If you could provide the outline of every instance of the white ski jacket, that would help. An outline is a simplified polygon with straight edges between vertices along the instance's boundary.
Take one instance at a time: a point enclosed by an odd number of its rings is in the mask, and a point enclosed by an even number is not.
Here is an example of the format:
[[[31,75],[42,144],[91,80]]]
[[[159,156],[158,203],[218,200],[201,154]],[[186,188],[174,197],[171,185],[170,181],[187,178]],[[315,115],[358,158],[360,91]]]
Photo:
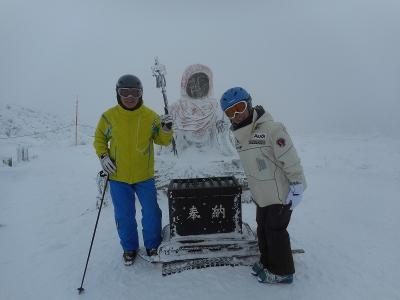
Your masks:
[[[253,121],[248,125],[234,130],[233,132],[236,139],[236,148],[238,152],[247,177],[250,190],[254,199],[258,206],[263,207],[274,204],[285,204],[289,190],[289,185],[293,183],[302,183],[305,190],[306,188],[306,182],[301,163],[292,141],[283,124],[274,121],[271,115],[267,112],[259,116],[259,111],[254,108],[253,117]]]

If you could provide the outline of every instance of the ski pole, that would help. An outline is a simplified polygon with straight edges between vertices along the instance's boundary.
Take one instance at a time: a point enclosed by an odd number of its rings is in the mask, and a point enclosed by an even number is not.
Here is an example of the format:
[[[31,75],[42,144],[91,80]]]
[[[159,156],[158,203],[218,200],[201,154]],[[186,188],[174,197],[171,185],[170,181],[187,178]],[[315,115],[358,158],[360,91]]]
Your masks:
[[[105,180],[104,188],[102,192],[101,201],[94,229],[91,241],[89,252],[87,257],[86,264],[83,275],[80,287],[77,289],[80,295],[84,290],[83,285],[87,269],[90,256],[97,227],[99,219],[99,218],[103,204],[104,199],[107,186],[109,179],[109,174],[103,171],[100,171],[100,176],[102,177],[106,177],[106,182]]]
[[[168,101],[166,91],[166,78],[165,80],[166,69],[165,65],[159,63],[158,59],[156,56],[154,66],[152,67],[152,71],[153,75],[156,79],[156,86],[157,88],[161,88],[162,96],[163,94],[164,106],[164,110],[165,114],[168,114]],[[174,155],[178,156],[177,152],[176,145],[174,137],[172,137],[172,143],[173,151]]]

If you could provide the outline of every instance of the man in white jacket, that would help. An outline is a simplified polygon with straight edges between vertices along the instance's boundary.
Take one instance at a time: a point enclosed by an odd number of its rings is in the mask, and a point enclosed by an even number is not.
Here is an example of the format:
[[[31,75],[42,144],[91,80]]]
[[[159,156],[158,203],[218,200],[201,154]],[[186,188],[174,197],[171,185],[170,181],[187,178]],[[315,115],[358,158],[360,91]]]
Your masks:
[[[226,91],[221,97],[220,102],[221,107],[231,122],[231,129],[236,139],[236,147],[245,171],[251,193],[257,206],[256,217],[258,242],[261,255],[260,261],[253,265],[251,273],[256,276],[260,282],[271,283],[292,283],[295,272],[289,237],[287,230],[293,208],[297,206],[302,199],[306,184],[302,166],[292,141],[283,124],[274,121],[271,115],[260,106],[252,107],[251,97],[247,91],[240,87],[235,87]]]

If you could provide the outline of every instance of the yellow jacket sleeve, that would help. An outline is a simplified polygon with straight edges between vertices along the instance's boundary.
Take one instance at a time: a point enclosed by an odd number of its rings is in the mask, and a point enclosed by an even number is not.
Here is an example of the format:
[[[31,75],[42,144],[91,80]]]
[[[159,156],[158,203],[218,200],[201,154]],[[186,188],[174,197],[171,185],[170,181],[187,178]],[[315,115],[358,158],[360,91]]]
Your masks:
[[[95,133],[94,141],[93,145],[96,151],[96,153],[99,157],[103,154],[107,153],[108,155],[108,142],[110,139],[112,130],[110,122],[107,119],[103,114],[100,119],[96,128]]]
[[[171,143],[173,134],[173,130],[171,128],[171,130],[167,132],[162,129],[160,121],[160,117],[157,117],[154,122],[154,143],[165,146],[169,145]]]

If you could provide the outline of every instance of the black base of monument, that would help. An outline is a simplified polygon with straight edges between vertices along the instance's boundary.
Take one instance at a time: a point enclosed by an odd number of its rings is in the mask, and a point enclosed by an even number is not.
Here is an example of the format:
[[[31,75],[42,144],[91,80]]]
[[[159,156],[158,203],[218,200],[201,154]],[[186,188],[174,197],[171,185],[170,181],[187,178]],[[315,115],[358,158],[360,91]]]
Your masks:
[[[172,179],[168,188],[170,232],[171,237],[177,236],[200,235],[208,234],[242,232],[241,199],[241,187],[235,177],[230,176],[224,177],[197,178],[185,179]]]

